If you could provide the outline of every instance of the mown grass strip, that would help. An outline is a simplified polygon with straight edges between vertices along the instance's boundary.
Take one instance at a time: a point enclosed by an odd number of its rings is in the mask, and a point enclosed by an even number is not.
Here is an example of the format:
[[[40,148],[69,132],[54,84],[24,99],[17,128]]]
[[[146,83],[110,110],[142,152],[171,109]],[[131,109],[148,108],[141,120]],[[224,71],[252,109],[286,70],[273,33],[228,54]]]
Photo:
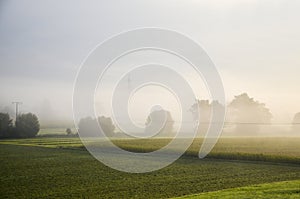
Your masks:
[[[271,199],[269,198],[276,199],[300,199],[300,180],[296,180],[294,181],[289,181],[270,183],[263,184],[250,186],[242,187],[211,192],[192,195],[176,198],[177,199],[212,199],[210,198],[219,199],[217,198],[224,199],[247,199],[251,198],[262,199]]]

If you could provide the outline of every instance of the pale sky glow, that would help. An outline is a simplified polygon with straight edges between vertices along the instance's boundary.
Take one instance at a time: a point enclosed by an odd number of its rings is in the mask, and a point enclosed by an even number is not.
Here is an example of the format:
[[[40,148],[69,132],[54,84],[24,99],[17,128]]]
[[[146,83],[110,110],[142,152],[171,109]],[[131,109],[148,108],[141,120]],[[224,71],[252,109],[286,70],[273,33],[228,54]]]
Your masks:
[[[26,111],[39,111],[39,107],[45,99],[49,100],[54,111],[60,114],[57,118],[72,118],[71,108],[73,83],[78,69],[81,63],[90,51],[99,43],[113,35],[126,30],[143,27],[157,27],[175,30],[188,36],[200,44],[207,52],[216,65],[223,81],[228,102],[235,96],[245,91],[252,97],[267,104],[274,116],[274,121],[290,121],[296,112],[300,112],[300,24],[300,0],[244,0],[182,1],[178,0],[154,1],[141,1],[137,0],[127,1],[63,1],[55,3],[51,1],[12,1],[0,1],[0,110],[7,106],[13,108],[11,102],[17,100],[24,101],[21,110]]]

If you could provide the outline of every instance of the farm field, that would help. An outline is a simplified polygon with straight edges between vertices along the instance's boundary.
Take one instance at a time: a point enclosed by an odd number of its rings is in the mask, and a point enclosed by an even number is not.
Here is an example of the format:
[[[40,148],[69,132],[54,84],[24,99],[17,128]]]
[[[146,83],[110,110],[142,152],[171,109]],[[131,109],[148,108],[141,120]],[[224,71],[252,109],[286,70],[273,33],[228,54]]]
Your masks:
[[[273,1],[244,0],[160,1],[58,1],[0,1],[0,189],[0,199],[164,199],[300,199],[300,25],[300,1],[277,0]]]
[[[0,159],[2,168],[0,172],[0,198],[79,198],[83,197],[94,198],[170,198],[203,193],[212,194],[226,194],[232,188],[236,188],[266,183],[296,180],[300,180],[299,147],[299,138],[267,138],[259,139],[231,138],[221,139],[209,157],[203,160],[197,158],[197,148],[201,143],[201,139],[196,140],[186,154],[170,166],[155,172],[144,174],[131,174],[119,172],[109,168],[94,159],[85,149],[78,138],[43,138],[11,140],[0,141]],[[167,139],[143,140],[135,140],[122,139],[113,141],[120,147],[133,151],[151,151],[168,143]],[[243,189],[232,189],[237,196],[248,195],[247,190],[251,191],[251,187]],[[299,181],[294,181],[292,191],[297,193]],[[260,193],[264,188],[259,188],[256,193]],[[214,192],[226,189],[224,193]],[[281,185],[274,189],[282,190]],[[284,183],[284,188],[289,189]]]
[[[47,128],[41,128],[39,132],[38,131],[38,136],[48,136],[46,137],[61,135],[66,135],[66,128],[58,128],[52,127],[54,128],[49,128],[45,127]],[[74,129],[70,128],[74,133],[77,130],[73,128]]]
[[[296,137],[294,138],[221,138],[216,145],[208,157],[216,159],[245,160],[290,163],[300,164],[300,137]],[[55,148],[61,148],[84,149],[84,146],[78,137],[39,137],[41,138],[27,139],[3,140],[0,143],[5,144],[48,147]],[[128,151],[141,152],[148,152],[156,150],[164,146],[171,141],[168,139],[113,139],[114,144]],[[185,155],[188,156],[198,157],[198,152],[203,141],[201,138],[197,138],[187,151]]]

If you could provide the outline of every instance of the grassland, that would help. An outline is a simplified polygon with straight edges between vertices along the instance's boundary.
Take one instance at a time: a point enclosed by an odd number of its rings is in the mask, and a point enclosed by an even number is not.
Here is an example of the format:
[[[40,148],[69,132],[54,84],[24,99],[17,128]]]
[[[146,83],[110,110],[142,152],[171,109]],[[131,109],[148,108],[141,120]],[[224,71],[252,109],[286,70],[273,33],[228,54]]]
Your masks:
[[[105,166],[93,158],[84,148],[78,138],[37,138],[33,139],[7,140],[0,141],[0,159],[1,163],[0,178],[0,198],[106,198],[169,198],[211,192],[206,194],[228,194],[226,190],[236,192],[237,196],[248,195],[247,190],[251,191],[251,187],[236,189],[240,187],[273,182],[296,180],[300,180],[300,166],[298,161],[300,156],[299,143],[299,138],[265,138],[258,140],[246,138],[242,139],[221,139],[210,156],[211,157],[200,161],[196,156],[202,140],[198,138],[185,155],[173,164],[161,170],[145,174],[129,174],[116,171]],[[128,150],[141,152],[154,150],[166,144],[169,140],[162,139],[152,140],[124,140],[113,140],[117,145]],[[251,157],[259,157],[254,161],[236,160],[248,154]],[[273,162],[260,157],[272,157]],[[291,194],[300,189],[291,188]],[[270,188],[270,192],[282,190],[277,187],[274,191]],[[257,189],[258,194],[265,188]],[[223,193],[214,192],[226,189]],[[299,185],[299,181],[295,181],[295,186]],[[205,194],[200,196],[206,197]],[[286,191],[290,188],[286,187]],[[212,198],[208,195],[207,198]]]
[[[221,138],[216,145],[208,157],[216,159],[242,160],[253,161],[260,161],[282,163],[289,163],[300,164],[300,137],[295,138]],[[3,141],[0,143],[7,144],[48,147],[57,148],[85,149],[79,138],[73,137],[50,138],[42,137],[41,138],[8,140]],[[118,146],[126,150],[137,152],[148,152],[156,150],[168,144],[170,140],[166,139],[116,139],[112,141]],[[201,145],[204,139],[197,138],[185,154],[187,156],[197,157]]]
[[[38,136],[53,136],[62,135],[66,135],[66,128],[41,128],[39,132],[38,131]],[[71,128],[72,132],[74,132],[77,130],[73,128],[74,129]],[[72,126],[71,124],[70,126]]]
[[[224,190],[193,195],[181,197],[176,199],[209,199],[213,198],[218,199],[245,199],[249,198],[262,199],[268,198],[277,199],[296,199],[300,198],[300,180],[293,181],[288,181],[271,183],[249,186],[243,187]]]

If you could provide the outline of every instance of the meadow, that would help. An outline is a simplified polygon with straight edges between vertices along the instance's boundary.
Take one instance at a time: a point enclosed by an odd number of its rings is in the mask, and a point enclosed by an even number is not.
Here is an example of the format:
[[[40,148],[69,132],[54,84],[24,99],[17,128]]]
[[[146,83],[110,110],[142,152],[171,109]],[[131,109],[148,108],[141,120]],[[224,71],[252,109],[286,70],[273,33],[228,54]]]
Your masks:
[[[297,198],[300,190],[300,145],[300,138],[224,138],[220,139],[211,154],[203,160],[198,159],[196,155],[203,139],[196,139],[188,151],[181,158],[171,165],[161,170],[144,174],[130,174],[117,171],[109,168],[96,160],[86,151],[79,138],[73,137],[40,137],[31,139],[4,140],[0,141],[0,159],[1,163],[0,178],[0,198],[126,198],[171,198],[178,197],[201,198],[224,198],[232,196],[239,198],[277,198]],[[116,139],[112,141],[120,147],[130,151],[143,152],[152,151],[167,144],[170,140],[166,139],[133,140],[128,139]],[[289,181],[279,185],[273,182]],[[250,197],[250,193],[257,194]],[[271,197],[271,193],[276,194]]]
[[[208,156],[208,158],[220,159],[239,160],[259,161],[287,163],[291,163],[300,164],[300,137],[283,137],[269,138],[271,137],[259,138],[250,137],[240,138],[231,137],[229,138],[220,138],[212,151]],[[71,137],[63,136],[61,137],[42,137],[31,139],[24,139],[4,140],[0,143],[7,144],[48,147],[55,148],[61,148],[84,149],[84,147],[79,137]],[[138,152],[149,152],[154,151],[166,145],[170,142],[170,139],[156,138],[158,139],[112,139],[112,142],[119,147],[129,151]],[[203,140],[200,138],[196,138],[184,155],[187,156],[198,157],[198,153]]]
[[[286,198],[295,199],[299,198],[300,190],[300,180],[296,180],[294,181],[287,181],[271,183],[249,186],[237,188],[229,189],[218,191],[187,196],[181,197],[179,198],[184,199],[207,199],[212,198],[233,199],[246,198],[244,197],[250,198],[261,199],[265,198],[280,199]]]

